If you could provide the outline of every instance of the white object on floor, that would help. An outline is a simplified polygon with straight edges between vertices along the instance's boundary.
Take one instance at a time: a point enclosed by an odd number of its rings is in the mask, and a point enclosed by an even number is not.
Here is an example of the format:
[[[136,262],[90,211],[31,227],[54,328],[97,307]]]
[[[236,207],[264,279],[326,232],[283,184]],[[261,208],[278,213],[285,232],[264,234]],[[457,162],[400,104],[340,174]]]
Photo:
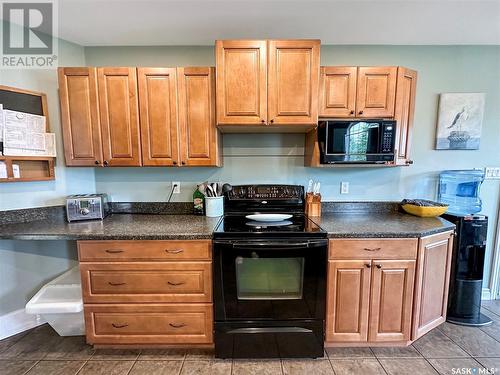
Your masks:
[[[40,314],[60,336],[72,336],[83,335],[85,331],[83,312],[83,306],[79,267],[77,266],[71,269],[42,287],[40,291],[26,304],[26,312],[29,314]]]
[[[289,219],[293,217],[293,215],[289,214],[250,214],[252,215],[247,215],[245,216],[247,219],[264,222],[272,222],[285,220]]]

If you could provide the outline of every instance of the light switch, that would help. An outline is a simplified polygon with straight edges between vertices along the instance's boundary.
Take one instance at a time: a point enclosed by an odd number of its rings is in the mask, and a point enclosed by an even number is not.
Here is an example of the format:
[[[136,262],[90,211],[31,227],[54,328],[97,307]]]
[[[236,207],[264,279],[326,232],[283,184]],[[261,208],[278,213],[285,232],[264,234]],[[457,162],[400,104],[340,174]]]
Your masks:
[[[485,171],[485,179],[500,179],[500,168],[498,167],[487,167]]]

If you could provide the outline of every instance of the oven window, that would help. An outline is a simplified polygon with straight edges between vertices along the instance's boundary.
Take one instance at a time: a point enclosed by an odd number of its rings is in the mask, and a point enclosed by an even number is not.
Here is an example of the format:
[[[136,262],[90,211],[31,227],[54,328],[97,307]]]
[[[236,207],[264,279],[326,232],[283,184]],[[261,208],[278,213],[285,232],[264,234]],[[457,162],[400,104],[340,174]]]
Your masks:
[[[304,258],[297,257],[291,258],[259,258],[237,257],[235,261],[236,265],[237,295],[239,300],[264,300],[302,299],[303,272],[304,270]]]

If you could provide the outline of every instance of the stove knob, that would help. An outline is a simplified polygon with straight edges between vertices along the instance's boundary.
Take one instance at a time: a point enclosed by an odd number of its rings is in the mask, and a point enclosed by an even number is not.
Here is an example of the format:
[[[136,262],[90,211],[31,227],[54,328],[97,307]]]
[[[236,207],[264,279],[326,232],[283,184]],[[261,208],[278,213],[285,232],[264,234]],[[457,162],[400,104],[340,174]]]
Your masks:
[[[88,208],[81,208],[80,210],[80,214],[84,215],[88,215],[90,211],[89,210]]]

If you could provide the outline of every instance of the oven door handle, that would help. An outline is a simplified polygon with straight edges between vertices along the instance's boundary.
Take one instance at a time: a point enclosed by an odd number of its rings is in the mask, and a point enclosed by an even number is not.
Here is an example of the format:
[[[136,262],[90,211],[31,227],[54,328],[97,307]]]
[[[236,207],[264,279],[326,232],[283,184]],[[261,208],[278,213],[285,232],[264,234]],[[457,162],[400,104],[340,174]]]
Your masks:
[[[227,333],[230,334],[248,334],[269,333],[312,333],[313,331],[309,329],[301,327],[252,327],[250,328],[241,328],[229,330]]]
[[[322,246],[327,246],[327,240],[317,240],[315,241],[292,242],[280,241],[238,241],[232,242],[232,247],[236,249],[252,249],[279,248],[284,248],[288,249],[297,248],[308,248]],[[223,243],[221,242],[214,241],[214,243]]]

